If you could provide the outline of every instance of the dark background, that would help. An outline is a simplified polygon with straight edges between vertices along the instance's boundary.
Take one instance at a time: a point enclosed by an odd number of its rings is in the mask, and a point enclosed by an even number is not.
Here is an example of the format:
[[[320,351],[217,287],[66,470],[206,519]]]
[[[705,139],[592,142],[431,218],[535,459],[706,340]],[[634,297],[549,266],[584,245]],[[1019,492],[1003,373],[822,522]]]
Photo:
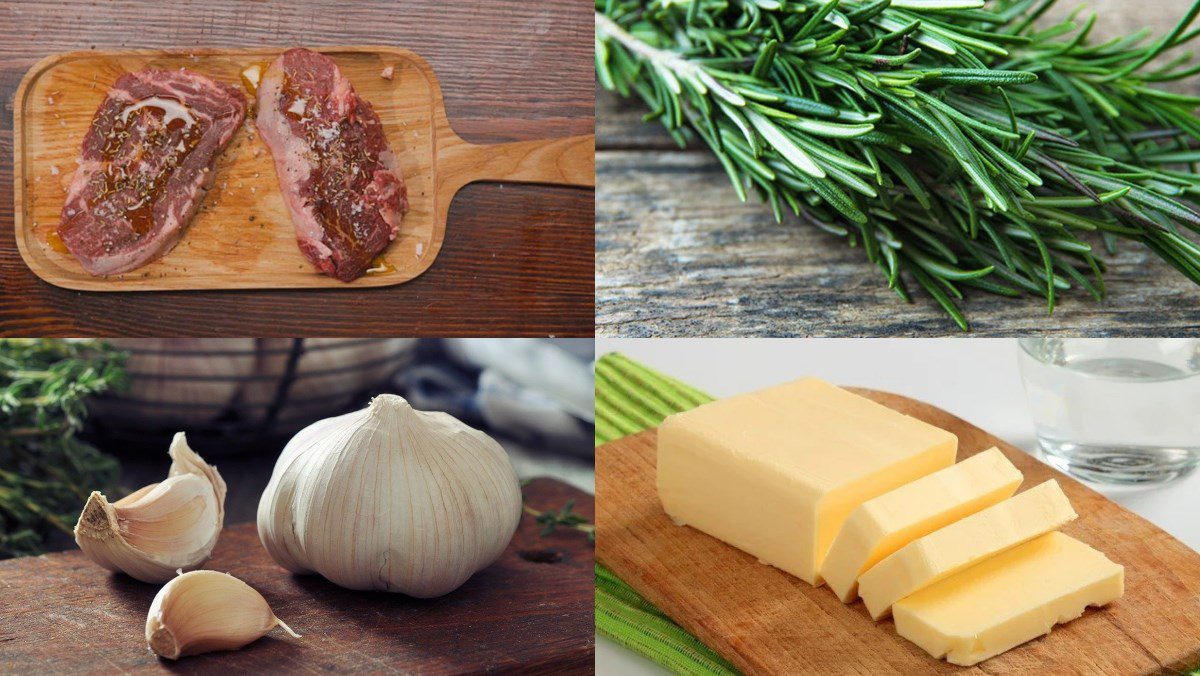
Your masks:
[[[0,2],[0,303],[0,335],[176,336],[181,335],[326,336],[405,335],[592,335],[594,316],[594,192],[589,189],[509,184],[473,184],[463,189],[451,205],[444,247],[430,270],[409,283],[376,289],[276,291],[85,293],[56,288],[36,278],[20,257],[13,234],[13,96],[28,67],[51,53],[84,49],[383,44],[408,48],[427,60],[439,78],[453,130],[472,143],[493,143],[594,133],[593,22],[590,8],[575,0],[462,2],[341,0],[276,3],[230,0],[153,2]]]

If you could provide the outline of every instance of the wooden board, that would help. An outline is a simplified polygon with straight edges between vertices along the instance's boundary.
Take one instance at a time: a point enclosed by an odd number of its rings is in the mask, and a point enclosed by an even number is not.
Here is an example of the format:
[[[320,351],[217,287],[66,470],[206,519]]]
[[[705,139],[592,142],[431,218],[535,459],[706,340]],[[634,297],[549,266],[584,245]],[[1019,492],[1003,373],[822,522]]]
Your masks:
[[[1062,530],[1102,551],[1125,568],[1126,595],[1105,608],[1088,610],[1083,617],[1055,628],[1051,636],[1037,639],[966,670],[936,659],[897,635],[891,620],[873,623],[862,604],[844,605],[826,588],[815,588],[695,529],[675,526],[662,510],[655,488],[655,432],[651,430],[597,448],[597,558],[685,628],[747,673],[913,674],[961,671],[975,674],[1010,672],[1032,673],[1133,674],[1200,666],[1200,555],[1145,520],[997,438],[937,408],[909,398],[876,391],[855,389],[858,393],[958,435],[960,460],[995,445],[1024,473],[1023,490],[1053,477],[1059,481],[1080,517]]]
[[[424,335],[591,336],[594,330],[594,191],[573,187],[485,182],[468,184],[450,205],[446,238],[434,266],[412,281],[393,287],[124,293],[81,293],[47,284],[31,271],[18,250],[14,230],[13,104],[17,87],[30,67],[48,54],[94,48],[98,50],[260,47],[292,45],[396,45],[417,53],[435,69],[453,130],[472,143],[495,143],[593,134],[595,117],[592,9],[572,0],[490,0],[486,3],[448,3],[441,0],[407,0],[399,5],[371,0],[296,0],[284,3],[248,3],[243,0],[208,0],[202,2],[56,0],[42,3],[0,2],[0,42],[4,54],[0,65],[0,185],[0,336],[300,336]]]
[[[789,217],[777,225],[769,206],[754,197],[740,203],[721,164],[704,148],[681,150],[657,122],[644,123],[645,105],[597,89],[596,334],[623,337],[670,336],[909,336],[957,335],[961,332],[934,300],[910,283],[916,302],[908,305],[898,298],[861,249]],[[1108,264],[1105,301],[1097,302],[1078,288],[1060,296],[1054,315],[1047,316],[1045,299],[1033,296],[1010,299],[967,288],[962,306],[976,336],[1023,336],[1043,334],[1127,336],[1195,334],[1200,328],[1200,288],[1141,245],[1123,241],[1116,256],[1100,255]],[[1092,37],[1097,43],[1148,27],[1158,36],[1167,33],[1192,4],[1190,0],[1157,0],[1151,13],[1129,0],[1095,0],[1087,5],[1098,17]],[[1061,20],[1079,4],[1059,1],[1043,21],[1047,26]],[[1200,94],[1200,79],[1192,78],[1176,85],[1184,93]]]
[[[420,600],[393,593],[348,591],[315,576],[294,576],[277,566],[260,546],[253,523],[226,527],[206,568],[229,572],[259,590],[279,616],[303,637],[295,640],[278,630],[241,650],[188,657],[177,662],[161,661],[147,650],[144,635],[146,614],[157,587],[100,569],[77,551],[0,562],[0,673],[76,673],[172,671],[203,673],[331,673],[392,671],[450,673],[512,672],[535,673],[590,673],[594,660],[593,607],[593,547],[581,532],[566,529],[541,537],[537,523],[526,513],[514,539],[497,563],[472,577],[463,587],[440,599]],[[579,512],[593,516],[593,497],[555,480],[538,479],[524,488],[527,505],[540,510],[557,509],[572,497]]]
[[[214,183],[180,243],[163,258],[125,274],[104,278],[86,273],[54,233],[85,133],[98,106],[119,75],[146,68],[191,69],[223,82],[240,83],[240,73],[250,65],[271,63],[282,49],[131,50],[116,52],[83,51],[49,56],[30,69],[18,90],[14,104],[15,222],[18,249],[33,271],[51,284],[78,290],[121,291],[270,288],[332,288],[386,286],[409,281],[428,269],[441,249],[450,202],[461,187],[477,179],[590,186],[594,182],[593,139],[587,136],[484,146],[471,145],[456,135],[449,125],[436,76],[424,60],[404,48],[339,46],[317,48],[333,59],[361,96],[375,106],[408,188],[409,206],[398,235],[382,255],[384,271],[368,274],[348,284],[318,272],[300,253],[268,149],[257,134],[251,114],[216,162]],[[379,75],[388,65],[395,69],[392,81]]]

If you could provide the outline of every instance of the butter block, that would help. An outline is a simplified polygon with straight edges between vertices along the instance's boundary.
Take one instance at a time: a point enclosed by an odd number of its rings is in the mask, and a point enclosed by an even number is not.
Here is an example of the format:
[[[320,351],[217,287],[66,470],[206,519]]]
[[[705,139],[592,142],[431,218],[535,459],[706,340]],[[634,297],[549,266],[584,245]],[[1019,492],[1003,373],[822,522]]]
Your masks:
[[[971,666],[1035,638],[1049,634],[1054,625],[1078,618],[1088,606],[1101,606],[1123,595],[1123,568],[1089,546],[1062,533],[1052,532],[1002,553],[900,600],[892,608],[897,632],[934,656],[962,666]]]
[[[657,488],[664,510],[678,523],[694,527],[810,583],[819,584],[819,566],[846,517],[861,503],[954,463],[958,439],[950,433],[815,378],[808,378],[710,403],[667,418],[658,429]]]
[[[1077,516],[1055,479],[1039,485],[909,543],[862,574],[859,579],[859,593],[872,617],[877,620],[887,616],[895,602],[990,557],[1058,528]]]
[[[994,446],[950,467],[938,471],[865,502],[852,512],[838,533],[822,565],[821,574],[829,586],[843,602],[851,602],[858,597],[858,578],[865,571],[912,541],[1012,496],[1022,481],[1022,473]]]

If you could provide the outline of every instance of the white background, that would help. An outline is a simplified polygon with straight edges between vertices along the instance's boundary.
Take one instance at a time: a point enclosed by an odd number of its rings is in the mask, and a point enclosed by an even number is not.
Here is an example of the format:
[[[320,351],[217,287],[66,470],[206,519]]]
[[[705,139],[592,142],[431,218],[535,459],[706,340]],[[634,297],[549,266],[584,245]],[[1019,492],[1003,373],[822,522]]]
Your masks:
[[[597,356],[616,350],[716,396],[727,396],[807,375],[816,375],[838,384],[862,386],[903,394],[936,405],[1030,453],[1036,446],[1033,424],[1027,410],[1017,360],[1016,340],[950,338],[934,339],[596,339]],[[1200,546],[1200,471],[1182,480],[1159,488],[1114,490],[1096,487],[1114,500],[1151,521],[1198,551]],[[603,638],[597,636],[596,674],[637,674],[666,673],[653,664]]]

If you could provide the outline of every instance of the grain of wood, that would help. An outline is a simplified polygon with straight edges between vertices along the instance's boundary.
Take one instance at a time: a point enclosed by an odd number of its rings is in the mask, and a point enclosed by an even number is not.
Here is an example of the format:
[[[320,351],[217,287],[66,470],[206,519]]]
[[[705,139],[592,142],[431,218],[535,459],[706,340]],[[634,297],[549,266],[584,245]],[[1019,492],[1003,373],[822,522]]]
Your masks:
[[[81,49],[259,47],[334,44],[396,45],[422,55],[438,75],[452,129],[471,143],[501,143],[591,134],[594,127],[591,21],[586,9],[565,1],[532,4],[501,0],[480,6],[422,1],[406,2],[400,12],[393,5],[361,1],[314,0],[296,3],[217,2],[0,3],[0,93],[6,101],[0,131],[0,335],[398,335],[591,335],[594,318],[593,194],[592,190],[498,183],[466,186],[449,207],[449,232],[432,270],[402,287],[375,290],[281,291],[123,294],[121,298],[56,289],[38,280],[19,257],[13,234],[12,98],[25,71],[46,54]]]
[[[959,460],[996,445],[1024,473],[1023,489],[1057,478],[1080,517],[1062,530],[1102,551],[1125,568],[1125,596],[1102,609],[1090,609],[1081,618],[1055,628],[1052,633],[966,670],[937,660],[896,634],[891,620],[873,623],[862,604],[844,605],[826,588],[816,588],[692,528],[676,526],[663,511],[655,489],[655,432],[651,430],[597,448],[597,559],[702,641],[748,673],[908,674],[915,673],[952,673],[1125,674],[1173,671],[1200,666],[1200,555],[1149,522],[983,430],[930,405],[898,395],[855,388],[858,393],[958,435]]]
[[[739,203],[722,168],[705,152],[648,152],[606,151],[598,156],[596,257],[597,335],[630,337],[669,336],[921,336],[960,333],[935,302],[919,295],[914,304],[906,304],[889,289],[879,269],[867,263],[862,252],[838,238],[790,219],[778,225],[760,202]],[[1143,247],[1124,242],[1106,277],[1110,295],[1102,304],[1079,292],[1061,298],[1053,315],[1047,316],[1045,300],[1034,296],[1012,299],[972,292],[966,307],[975,335],[1027,335],[1061,332],[1095,335],[1192,334],[1200,331],[1200,290]],[[1150,285],[1148,277],[1165,283]]]
[[[698,145],[681,150],[657,122],[641,122],[646,109],[639,101],[625,100],[597,89],[596,324],[597,335],[635,337],[658,336],[911,336],[956,335],[961,333],[935,302],[910,283],[916,302],[907,305],[888,289],[881,273],[843,239],[818,231],[791,217],[776,225],[769,207],[754,198],[740,204],[720,164]],[[1185,335],[1200,333],[1200,289],[1142,246],[1124,241],[1117,255],[1103,257],[1111,266],[1105,277],[1109,296],[1099,304],[1079,289],[1061,297],[1053,315],[1047,315],[1045,300],[1031,296],[1013,300],[969,289],[963,306],[975,336],[1074,334],[1097,336]],[[1158,34],[1166,33],[1191,5],[1190,0],[1164,0],[1147,6],[1115,0],[1087,3],[1100,16],[1093,34],[1098,41],[1148,26]],[[1060,2],[1045,21],[1062,19],[1077,3]]]
[[[422,673],[590,673],[593,665],[593,548],[581,532],[562,530],[544,537],[532,517],[526,514],[511,544],[496,563],[472,577],[461,589],[439,599],[421,600],[394,594],[345,590],[318,577],[292,575],[271,561],[259,542],[253,524],[226,527],[206,568],[232,573],[261,592],[277,615],[303,636],[297,640],[277,631],[239,651],[203,654],[173,662],[159,660],[145,647],[144,630],[146,613],[158,587],[103,570],[75,551],[0,562],[0,592],[4,599],[0,638],[0,673],[188,672],[193,673],[342,673],[352,671]],[[593,517],[593,497],[557,481],[539,478],[524,488],[527,503],[536,509],[556,509],[573,497],[581,514]]]

